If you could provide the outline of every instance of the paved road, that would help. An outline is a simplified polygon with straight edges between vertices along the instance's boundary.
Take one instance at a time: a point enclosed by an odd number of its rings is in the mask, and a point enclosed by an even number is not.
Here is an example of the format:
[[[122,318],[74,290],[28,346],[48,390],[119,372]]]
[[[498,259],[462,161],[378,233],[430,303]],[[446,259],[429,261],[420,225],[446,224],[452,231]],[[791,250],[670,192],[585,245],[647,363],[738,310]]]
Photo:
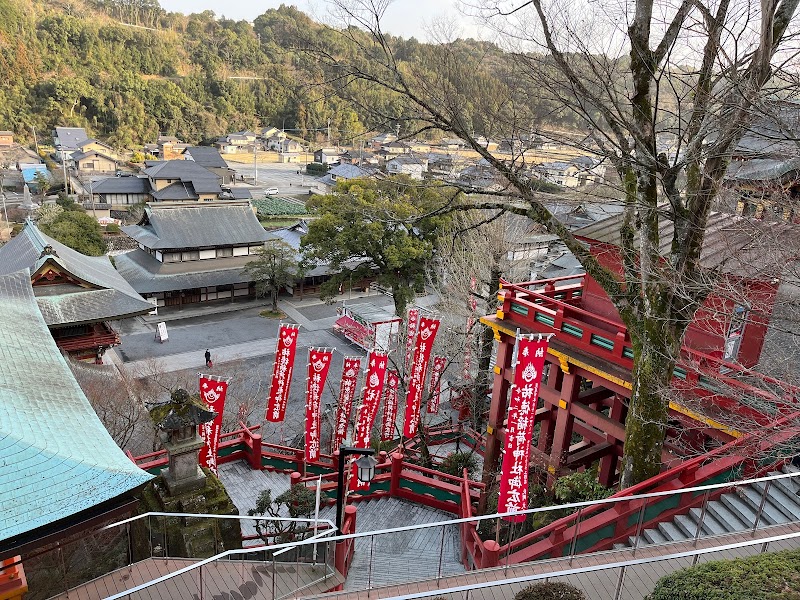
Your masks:
[[[317,189],[316,178],[305,175],[304,170],[305,165],[274,163],[258,164],[258,173],[256,187],[252,192],[255,198],[263,193],[263,189],[277,187],[281,195],[294,195],[307,192],[309,188]],[[238,175],[244,175],[246,179],[254,177],[255,171],[253,164],[231,162],[230,166],[236,170]]]

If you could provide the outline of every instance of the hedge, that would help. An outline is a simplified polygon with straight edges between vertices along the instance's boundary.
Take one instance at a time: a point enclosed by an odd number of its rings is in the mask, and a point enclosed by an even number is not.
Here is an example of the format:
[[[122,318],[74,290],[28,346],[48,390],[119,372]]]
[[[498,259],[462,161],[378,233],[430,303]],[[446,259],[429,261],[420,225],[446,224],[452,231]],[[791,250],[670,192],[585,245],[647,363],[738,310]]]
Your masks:
[[[800,550],[792,550],[765,554],[739,559],[715,561],[677,571],[660,579],[648,600],[800,600]]]

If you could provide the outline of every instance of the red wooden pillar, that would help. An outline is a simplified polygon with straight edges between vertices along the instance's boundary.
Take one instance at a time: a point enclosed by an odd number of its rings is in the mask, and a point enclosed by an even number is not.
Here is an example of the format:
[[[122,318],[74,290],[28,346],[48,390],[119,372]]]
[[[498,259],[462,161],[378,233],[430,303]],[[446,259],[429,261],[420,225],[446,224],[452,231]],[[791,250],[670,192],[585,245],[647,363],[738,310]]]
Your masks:
[[[399,452],[391,454],[391,468],[390,491],[390,496],[395,497],[397,496],[399,489],[402,466],[404,455]]]
[[[262,466],[262,437],[260,433],[250,433],[249,430],[245,435],[249,434],[251,439],[249,462],[250,467],[255,470],[261,470]]]
[[[580,389],[581,377],[573,373],[564,373],[561,390],[561,397],[557,411],[555,427],[553,435],[553,442],[549,460],[547,481],[548,487],[552,487],[563,465],[564,459],[569,448],[573,431],[574,417],[571,413],[571,404],[577,400]]]
[[[601,484],[607,487],[611,487],[615,483],[616,477],[615,478],[618,462],[618,458],[615,452],[611,451],[601,458],[598,479]],[[619,394],[615,394],[612,399],[612,404],[609,413],[609,418],[616,422],[623,423],[625,415],[625,405]],[[613,443],[619,442],[607,433],[606,438],[608,442]]]
[[[486,496],[493,482],[494,475],[498,468],[500,449],[500,440],[497,435],[498,430],[502,427],[506,416],[508,401],[508,395],[513,375],[513,367],[512,362],[515,337],[498,330],[495,337],[498,341],[497,360],[494,370],[495,375],[492,390],[492,398],[488,416],[486,446],[482,480],[486,487],[481,496],[479,511],[483,514],[486,504]]]
[[[542,453],[547,453],[552,445],[558,409],[550,408],[548,412],[548,418],[540,420],[540,427],[537,447]],[[548,373],[546,382],[543,384],[550,390],[555,391],[559,391],[563,383],[563,372],[559,363],[548,361]]]

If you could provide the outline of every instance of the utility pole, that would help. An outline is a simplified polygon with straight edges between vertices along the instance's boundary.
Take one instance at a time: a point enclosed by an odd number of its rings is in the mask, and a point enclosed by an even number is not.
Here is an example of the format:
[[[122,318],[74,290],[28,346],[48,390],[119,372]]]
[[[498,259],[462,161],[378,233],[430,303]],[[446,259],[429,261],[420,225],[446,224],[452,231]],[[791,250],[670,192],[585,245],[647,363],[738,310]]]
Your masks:
[[[39,156],[39,149],[38,142],[35,129],[35,126],[32,126],[32,128],[37,156]]]
[[[327,140],[328,144],[330,144],[331,138],[331,134],[330,125],[331,121],[330,118],[328,118],[327,123]]]
[[[257,164],[257,146],[258,145],[254,144],[254,185],[257,185],[258,181],[257,180],[258,171]]]
[[[62,147],[61,153],[61,157],[64,176],[64,191],[66,196],[69,197],[69,183],[66,162],[65,154]]]

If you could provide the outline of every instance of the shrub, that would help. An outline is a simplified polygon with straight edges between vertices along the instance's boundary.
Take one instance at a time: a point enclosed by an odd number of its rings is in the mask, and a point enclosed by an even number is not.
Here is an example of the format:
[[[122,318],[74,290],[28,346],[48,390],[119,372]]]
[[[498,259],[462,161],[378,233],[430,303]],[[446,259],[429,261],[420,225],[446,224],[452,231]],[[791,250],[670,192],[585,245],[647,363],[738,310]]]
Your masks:
[[[533,584],[524,588],[514,596],[514,600],[586,600],[586,597],[581,590],[569,584],[560,582],[542,582]]]
[[[800,600],[800,551],[792,550],[766,554],[740,559],[715,561],[677,571],[660,579],[648,600]]]
[[[564,504],[604,499],[610,495],[614,491],[601,485],[597,480],[596,472],[592,469],[560,477],[556,482],[553,489],[554,495],[558,502]]]
[[[446,456],[442,462],[440,470],[445,473],[459,477],[463,477],[463,471],[466,467],[469,476],[472,476],[476,471],[478,466],[478,462],[474,452],[470,451],[464,452],[453,452]]]

